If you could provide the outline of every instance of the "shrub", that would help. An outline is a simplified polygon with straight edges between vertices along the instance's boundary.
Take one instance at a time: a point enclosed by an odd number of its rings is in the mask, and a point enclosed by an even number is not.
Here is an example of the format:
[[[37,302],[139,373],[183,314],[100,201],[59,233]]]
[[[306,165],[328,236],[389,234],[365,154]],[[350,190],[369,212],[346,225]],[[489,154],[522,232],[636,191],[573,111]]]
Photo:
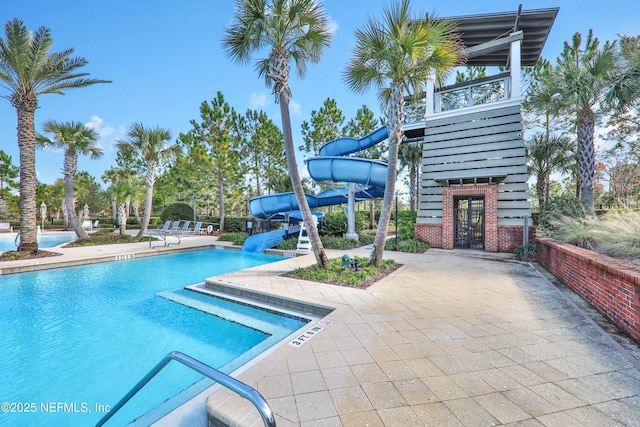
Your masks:
[[[392,239],[388,239],[385,243],[385,250],[394,251],[413,253],[423,253],[429,249],[430,247],[429,243],[425,241],[416,239],[398,240],[396,246],[396,239],[394,238]]]
[[[398,211],[398,226],[397,233],[400,240],[414,239],[414,225],[417,216],[417,212],[412,210],[407,210],[403,211]]]
[[[223,234],[218,237],[218,240],[223,241],[229,241],[233,243],[235,245],[241,246],[243,245],[245,241],[249,236],[247,233],[241,232],[236,232],[234,233],[229,233]]]
[[[347,231],[347,218],[345,214],[341,212],[326,213],[322,222],[321,232],[323,236],[342,237]]]
[[[194,218],[194,212],[192,208],[188,205],[184,203],[175,203],[166,207],[162,213],[160,218],[162,222],[169,220],[186,220]]]
[[[587,214],[580,200],[572,196],[563,195],[563,196],[552,198],[544,205],[539,214],[539,225],[538,229],[541,235],[546,235],[552,237],[554,233],[561,231],[563,221],[569,218],[586,218]],[[562,222],[558,223],[559,219]]]

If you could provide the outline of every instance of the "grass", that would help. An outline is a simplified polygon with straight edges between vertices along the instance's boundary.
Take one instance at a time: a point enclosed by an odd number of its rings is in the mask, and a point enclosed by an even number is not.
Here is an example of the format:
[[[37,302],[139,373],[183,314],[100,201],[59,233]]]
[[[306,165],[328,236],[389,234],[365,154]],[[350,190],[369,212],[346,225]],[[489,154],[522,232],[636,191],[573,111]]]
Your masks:
[[[330,259],[330,269],[323,269],[316,265],[304,268],[299,268],[285,275],[287,276],[307,280],[350,287],[364,289],[384,277],[391,273],[401,266],[393,260],[383,260],[380,268],[372,266],[367,266],[368,259],[363,257],[354,257],[360,267],[353,270],[342,266],[342,259],[338,258]]]
[[[619,259],[626,260],[640,265],[640,213],[633,211],[620,211],[618,212],[610,212],[602,216],[593,216],[579,217],[561,216],[551,222],[552,227],[544,231],[545,235],[584,248]]]

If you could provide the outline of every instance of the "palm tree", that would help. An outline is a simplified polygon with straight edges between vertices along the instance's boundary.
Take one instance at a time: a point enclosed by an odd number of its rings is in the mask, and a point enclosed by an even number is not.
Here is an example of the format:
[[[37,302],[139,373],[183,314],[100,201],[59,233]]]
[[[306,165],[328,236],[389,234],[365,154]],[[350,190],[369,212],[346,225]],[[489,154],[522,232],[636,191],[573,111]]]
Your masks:
[[[575,33],[570,44],[565,41],[563,50],[557,61],[557,65],[551,81],[552,96],[557,98],[559,106],[575,114],[575,121],[577,132],[577,153],[579,169],[579,184],[580,198],[587,211],[593,213],[594,209],[593,184],[595,173],[595,127],[598,115],[607,112],[612,107],[624,108],[636,99],[637,93],[630,93],[617,83],[620,81],[620,53],[616,42],[607,42],[601,47],[598,38],[593,36],[593,31],[590,29],[583,46],[583,39],[580,33]]]
[[[323,52],[330,45],[330,37],[328,20],[321,4],[314,0],[239,0],[236,5],[232,25],[226,31],[223,44],[229,58],[241,64],[248,64],[255,53],[267,48],[268,56],[257,61],[256,68],[260,76],[264,77],[268,87],[272,87],[281,111],[283,133],[288,166],[294,192],[305,224],[314,224],[312,214],[306,198],[298,170],[292,134],[289,107],[289,101],[292,95],[289,85],[290,64],[293,60],[300,77],[304,76],[308,62],[318,63]],[[328,259],[316,228],[312,226],[307,229],[317,264],[323,268],[329,268]]]
[[[356,93],[362,93],[371,87],[377,87],[379,99],[388,119],[389,141],[388,171],[382,209],[370,260],[371,265],[379,266],[382,259],[395,190],[399,144],[402,139],[403,106],[405,94],[417,94],[422,92],[422,86],[428,79],[435,78],[441,79],[447,71],[460,62],[462,49],[461,40],[455,31],[455,25],[449,20],[437,20],[427,16],[423,19],[414,19],[409,15],[410,0],[402,0],[384,9],[382,21],[370,18],[363,28],[356,31],[356,46],[353,51],[353,56],[344,75],[347,86]]]
[[[398,155],[400,164],[403,167],[409,167],[409,182],[410,204],[410,209],[417,211],[418,207],[419,172],[419,170],[422,160],[422,156],[423,150],[422,143],[405,143],[400,146]]]
[[[568,138],[552,135],[549,136],[543,133],[536,133],[526,144],[526,150],[528,161],[529,173],[536,176],[536,191],[540,209],[544,209],[546,201],[549,199],[550,175],[555,172],[560,172],[566,170],[573,157],[571,154],[572,149],[572,145]]]
[[[155,183],[156,173],[158,166],[174,157],[179,147],[176,145],[167,146],[167,141],[171,139],[171,131],[163,128],[157,127],[153,129],[147,129],[140,123],[134,123],[128,134],[128,140],[119,140],[116,144],[117,148],[127,155],[139,158],[145,162],[146,168],[146,190],[144,214],[140,229],[136,237],[140,239],[144,236],[148,227],[152,210],[153,187]]]
[[[136,178],[131,170],[123,168],[113,168],[113,167],[103,173],[102,181],[110,184],[105,193],[111,198],[113,212],[112,213],[114,225],[118,226],[121,237],[126,235],[126,228],[129,211],[128,206],[131,199],[131,195],[135,192],[132,182]]]
[[[38,96],[50,93],[63,95],[65,89],[84,87],[98,83],[106,83],[110,81],[85,78],[89,74],[76,71],[88,63],[83,57],[72,58],[73,49],[68,49],[61,52],[48,53],[53,42],[49,29],[41,27],[34,33],[28,30],[21,20],[13,19],[5,24],[5,39],[0,39],[0,80],[5,88],[9,88],[10,94],[5,96],[16,109],[18,121],[17,136],[20,153],[20,245],[17,251],[37,251],[37,223],[35,153],[36,140],[35,121],[35,111],[38,106]]]
[[[98,133],[93,129],[85,126],[78,122],[68,122],[62,123],[51,120],[47,120],[43,125],[43,132],[53,134],[53,140],[42,135],[38,135],[37,140],[38,144],[43,147],[51,147],[65,150],[63,172],[65,184],[65,205],[70,218],[71,225],[78,238],[88,238],[88,235],[79,222],[76,210],[74,192],[74,183],[76,175],[78,158],[79,155],[88,155],[93,159],[97,159],[103,155],[103,150],[97,145]]]

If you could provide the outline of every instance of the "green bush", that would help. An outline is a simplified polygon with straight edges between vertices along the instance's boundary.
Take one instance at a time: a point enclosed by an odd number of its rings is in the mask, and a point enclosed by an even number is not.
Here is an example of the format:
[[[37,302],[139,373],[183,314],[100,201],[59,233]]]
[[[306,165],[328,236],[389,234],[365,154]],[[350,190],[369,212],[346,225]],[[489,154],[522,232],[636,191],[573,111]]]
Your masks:
[[[323,236],[342,237],[347,233],[348,225],[347,215],[343,212],[331,212],[325,214],[320,231]],[[369,225],[368,213],[363,211],[357,211],[355,214],[355,232],[358,233],[362,230],[366,229]]]
[[[373,243],[373,236],[363,235],[359,235],[359,240],[357,241],[340,237],[321,236],[321,240],[325,249],[335,249],[344,250],[353,249],[357,247],[368,245]],[[297,238],[293,237],[279,243],[276,248],[282,250],[295,250],[297,246]]]
[[[252,219],[251,217],[239,216],[226,216],[225,218],[224,231],[231,233],[242,233],[246,232],[246,221]],[[208,222],[219,224],[221,219],[218,216],[209,217],[203,221]],[[217,225],[215,228],[218,229]]]
[[[218,237],[218,240],[223,241],[229,241],[233,243],[235,245],[241,246],[243,245],[245,241],[249,236],[247,233],[243,232],[235,232],[233,233],[229,233],[223,234]]]
[[[396,246],[396,240],[397,239],[393,238],[389,239],[385,242],[385,250],[402,252],[415,253],[423,253],[429,249],[430,247],[429,243],[425,241],[416,239],[398,240]]]
[[[414,224],[416,220],[417,216],[417,212],[412,210],[398,211],[398,227],[397,234],[400,240],[406,240],[414,238]]]
[[[347,231],[347,219],[346,215],[342,212],[333,212],[329,213],[326,213],[322,222],[321,230],[322,236],[342,237]]]
[[[166,207],[162,213],[160,217],[161,221],[163,222],[167,220],[192,220],[194,216],[194,212],[192,208],[187,204],[183,203],[175,203]]]

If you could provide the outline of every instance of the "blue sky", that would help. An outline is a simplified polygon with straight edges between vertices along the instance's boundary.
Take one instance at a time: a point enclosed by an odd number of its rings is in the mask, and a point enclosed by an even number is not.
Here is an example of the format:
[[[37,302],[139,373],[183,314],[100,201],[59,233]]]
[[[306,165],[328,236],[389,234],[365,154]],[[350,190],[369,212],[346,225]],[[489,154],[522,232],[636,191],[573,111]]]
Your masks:
[[[50,28],[54,39],[53,52],[74,47],[74,55],[87,58],[90,64],[83,69],[94,78],[112,80],[113,83],[71,90],[65,95],[44,95],[39,98],[39,108],[36,112],[36,131],[45,120],[76,121],[91,125],[98,131],[105,154],[101,160],[80,159],[78,169],[87,171],[99,180],[103,172],[115,163],[115,140],[125,138],[130,125],[136,121],[150,127],[159,126],[170,129],[175,137],[190,129],[189,120],[199,118],[199,106],[203,100],[211,100],[219,90],[236,110],[243,112],[248,108],[262,109],[279,125],[279,109],[263,80],[259,79],[252,65],[240,66],[227,59],[221,46],[224,30],[231,23],[234,0],[137,0],[84,1],[74,0],[0,0],[0,20],[2,24],[15,17],[21,19],[32,31],[41,26]],[[303,81],[294,76],[290,83],[293,94],[291,106],[293,132],[296,146],[301,145],[300,124],[330,96],[335,99],[348,119],[365,103],[378,113],[377,99],[373,91],[363,96],[351,93],[342,82],[342,72],[351,55],[355,29],[361,26],[369,16],[379,16],[384,5],[390,4],[390,0],[322,0],[334,30],[332,44],[318,65],[310,65]],[[434,12],[441,17],[497,12],[516,11],[521,2],[525,10],[560,6],[560,11],[543,52],[545,58],[554,62],[564,43],[577,31],[585,33],[591,28],[601,40],[612,40],[619,34],[640,35],[640,3],[636,0],[612,0],[605,2],[564,1],[449,1],[439,0],[430,2],[413,0],[413,12]],[[18,164],[15,110],[6,99],[0,99],[0,148],[13,157],[13,163]],[[61,176],[63,152],[37,151],[36,166],[39,181],[50,183]],[[0,88],[0,96],[8,95],[6,88]]]

